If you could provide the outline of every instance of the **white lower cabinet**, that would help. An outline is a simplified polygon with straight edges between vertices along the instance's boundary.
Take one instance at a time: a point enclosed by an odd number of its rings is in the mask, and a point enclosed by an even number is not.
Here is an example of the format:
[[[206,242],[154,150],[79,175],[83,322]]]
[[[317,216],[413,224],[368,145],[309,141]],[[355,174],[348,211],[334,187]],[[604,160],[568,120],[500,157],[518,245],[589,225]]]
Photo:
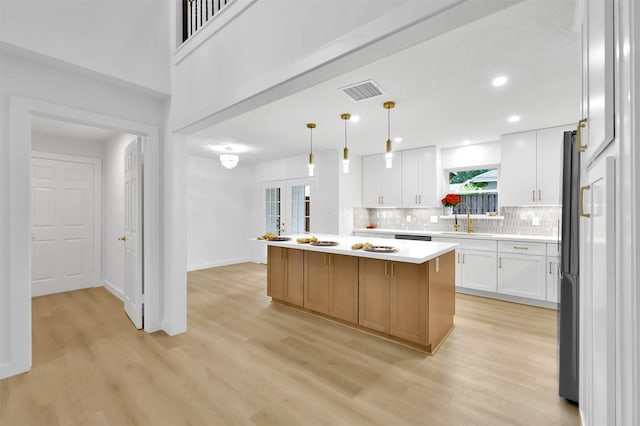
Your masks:
[[[516,243],[501,241],[498,244],[498,293],[541,300],[546,300],[547,279],[546,272],[546,247],[544,243]]]
[[[496,260],[497,256],[495,251],[486,251],[461,249],[457,251],[456,268],[456,285],[461,287],[487,291],[496,292]]]
[[[558,303],[558,291],[560,279],[560,258],[556,256],[557,257],[553,257],[548,256],[547,259],[546,289],[546,301]]]

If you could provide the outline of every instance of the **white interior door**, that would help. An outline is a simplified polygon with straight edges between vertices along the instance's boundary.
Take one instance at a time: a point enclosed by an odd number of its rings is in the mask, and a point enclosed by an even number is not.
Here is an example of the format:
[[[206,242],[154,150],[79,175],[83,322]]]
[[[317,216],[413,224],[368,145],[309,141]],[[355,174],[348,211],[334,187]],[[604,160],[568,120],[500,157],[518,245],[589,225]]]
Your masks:
[[[95,189],[95,164],[33,156],[32,161],[31,207],[32,253],[32,296],[37,296],[92,287],[99,284],[99,255],[94,244],[96,237],[95,204],[97,195]]]
[[[142,204],[143,188],[142,137],[138,138],[126,147],[124,155],[124,183],[125,187],[124,216],[124,236],[120,237],[125,246],[124,263],[125,267],[124,286],[124,306],[127,314],[137,329],[143,328],[143,271]]]

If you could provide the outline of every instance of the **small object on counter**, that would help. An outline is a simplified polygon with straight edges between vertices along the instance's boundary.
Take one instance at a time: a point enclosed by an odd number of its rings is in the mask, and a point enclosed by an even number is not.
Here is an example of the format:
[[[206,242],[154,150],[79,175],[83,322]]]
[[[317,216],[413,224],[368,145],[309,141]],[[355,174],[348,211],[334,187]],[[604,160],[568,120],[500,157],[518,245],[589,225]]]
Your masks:
[[[288,241],[292,239],[289,237],[285,237],[277,236],[275,237],[269,238],[266,240],[271,241]]]
[[[391,253],[397,251],[397,248],[389,246],[376,246],[372,245],[363,249],[366,251],[381,253]]]
[[[353,250],[358,250],[363,248],[364,244],[362,243],[356,243],[351,246],[352,251]]]
[[[257,237],[257,240],[271,240],[278,237],[278,235],[271,233],[265,233],[264,235]]]
[[[313,236],[311,238],[310,236],[309,242],[312,243],[316,242],[318,241],[317,237]]]
[[[316,241],[314,241],[310,242],[311,245],[318,246],[335,246],[339,245],[339,243],[335,241],[318,241],[316,238]]]
[[[371,224],[372,225],[368,225],[367,224],[366,229],[375,229],[376,227],[375,225]]]
[[[489,212],[485,212],[486,215],[491,216],[496,216],[497,214],[497,212],[493,211]]]
[[[373,246],[373,244],[368,242],[366,242],[363,244],[363,248],[366,250],[368,248]]]
[[[296,241],[297,243],[302,244],[310,243],[310,238],[297,238]]]

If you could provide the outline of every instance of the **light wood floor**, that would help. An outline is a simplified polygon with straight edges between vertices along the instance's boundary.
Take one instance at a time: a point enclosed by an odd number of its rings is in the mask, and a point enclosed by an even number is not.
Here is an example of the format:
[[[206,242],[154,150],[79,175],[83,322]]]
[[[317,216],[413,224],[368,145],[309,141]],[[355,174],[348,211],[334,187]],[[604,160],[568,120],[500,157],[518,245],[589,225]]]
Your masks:
[[[576,408],[557,396],[556,315],[554,311],[462,295],[457,296],[456,328],[433,358],[385,341],[270,302],[266,295],[266,269],[264,265],[243,264],[189,273],[189,332],[171,338],[160,332],[151,335],[134,330],[123,312],[122,304],[102,287],[33,299],[33,369],[27,373],[0,381],[0,424],[4,426],[43,425],[358,425],[510,425],[579,424]]]

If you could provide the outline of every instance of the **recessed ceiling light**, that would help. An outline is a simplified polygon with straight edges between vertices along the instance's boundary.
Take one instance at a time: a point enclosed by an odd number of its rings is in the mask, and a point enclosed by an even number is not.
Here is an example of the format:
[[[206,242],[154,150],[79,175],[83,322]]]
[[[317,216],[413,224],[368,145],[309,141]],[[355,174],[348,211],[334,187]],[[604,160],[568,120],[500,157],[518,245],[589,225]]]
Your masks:
[[[399,143],[403,141],[404,140],[400,137],[395,137],[394,140],[394,142]]]
[[[463,143],[463,145],[470,145],[471,141],[470,143],[470,140],[464,140]]]
[[[492,80],[492,84],[494,87],[498,87],[502,86],[507,83],[508,79],[506,76],[498,76]]]
[[[361,118],[357,115],[351,115],[350,121],[354,122],[358,122],[360,119]]]
[[[513,116],[508,117],[508,121],[512,123],[514,123],[520,121],[520,116],[516,115],[511,115]]]

